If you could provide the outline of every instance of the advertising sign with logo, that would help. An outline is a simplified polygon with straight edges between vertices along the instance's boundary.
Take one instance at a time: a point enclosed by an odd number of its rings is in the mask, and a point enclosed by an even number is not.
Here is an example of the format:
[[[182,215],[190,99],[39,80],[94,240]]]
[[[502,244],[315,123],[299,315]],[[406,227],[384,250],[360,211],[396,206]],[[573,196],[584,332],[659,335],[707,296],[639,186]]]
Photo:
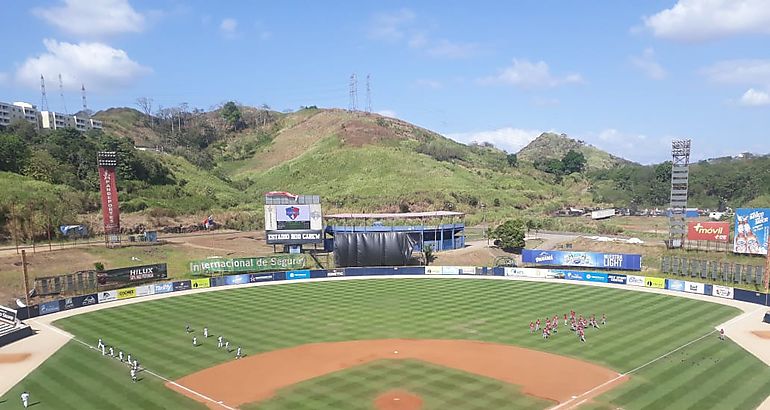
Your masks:
[[[283,205],[281,206],[276,206],[276,214],[277,230],[307,230],[311,229],[310,222],[311,216],[310,205]]]
[[[117,292],[117,297],[119,300],[133,298],[137,296],[136,289],[137,288],[124,288],[122,289],[118,289]]]
[[[173,282],[173,289],[175,292],[179,291],[183,291],[191,289],[191,281],[189,280],[184,280],[180,281],[177,281]]]
[[[249,282],[252,283],[267,281],[271,281],[274,279],[274,275],[272,273],[270,274],[250,274],[249,277]]]
[[[308,270],[299,270],[295,271],[292,271],[286,272],[286,279],[288,280],[303,279],[309,279],[310,277],[310,271]]]
[[[301,230],[290,231],[266,231],[266,240],[267,244],[295,244],[318,243],[323,242],[322,230]]]
[[[152,295],[155,293],[155,286],[153,285],[147,285],[143,286],[140,286],[136,287],[136,296],[139,297],[147,296]]]
[[[646,277],[644,278],[645,282],[645,287],[655,288],[660,289],[665,289],[666,285],[666,282],[664,278],[652,277]]]
[[[627,281],[627,285],[636,286],[645,286],[645,277],[638,276],[632,275],[627,275],[626,277]]]
[[[79,297],[80,298],[79,302],[79,306],[82,307],[93,305],[98,303],[97,301],[98,295],[96,294],[88,294],[90,295],[86,295]],[[74,298],[77,300],[79,298]]]
[[[126,282],[136,282],[163,279],[167,277],[167,264],[163,263],[161,264],[157,264],[137,266],[113,269],[108,270],[98,273],[99,278],[106,278],[107,281]]]
[[[196,279],[191,279],[191,287],[194,289],[202,288],[206,288],[210,287],[210,282],[209,278],[194,278]]]
[[[608,274],[607,277],[607,281],[608,283],[621,284],[625,284],[627,283],[627,279],[626,275],[614,274]]]
[[[103,216],[104,228],[106,233],[114,233],[120,230],[120,220],[115,167],[103,167],[99,167],[101,197]]]
[[[712,296],[720,297],[722,298],[733,299],[734,295],[734,288],[730,287],[718,285],[712,285]]]
[[[242,274],[240,275],[233,275],[225,276],[225,285],[236,285],[248,283],[250,282],[249,275],[247,274]]]
[[[730,230],[730,226],[729,222],[688,222],[687,240],[698,240],[722,242],[727,243],[729,239]]]
[[[174,291],[174,286],[172,282],[167,282],[165,283],[155,284],[154,287],[154,293],[156,294],[169,293]]]
[[[670,290],[684,292],[686,287],[686,282],[681,280],[667,279],[666,282],[666,288]]]
[[[559,271],[565,275],[565,279],[570,280],[575,280],[582,281],[586,280],[585,274],[584,272],[572,271]]]
[[[41,302],[39,309],[40,315],[43,315],[58,312],[60,309],[60,302],[61,301],[58,300],[54,301],[42,303]]]
[[[72,309],[76,307],[74,303],[73,298],[66,298],[61,301],[60,305],[60,309],[63,310],[67,310]]]
[[[328,271],[326,275],[328,277],[340,277],[345,276],[345,275],[344,271],[340,270],[330,270],[332,271]]]
[[[109,291],[105,291],[99,292],[98,297],[98,303],[103,303],[117,300],[118,299],[116,290],[111,290]]]
[[[684,291],[689,293],[704,294],[705,289],[705,285],[702,283],[686,281],[685,284]]]
[[[250,273],[266,271],[292,270],[305,268],[306,264],[305,255],[299,254],[297,255],[278,255],[266,257],[236,258],[222,258],[190,261],[190,270],[193,274],[234,273]]]
[[[559,266],[570,266],[628,270],[641,270],[641,255],[637,254],[611,254],[588,252],[575,252],[543,250],[534,250],[524,249],[522,252],[522,261],[525,263],[533,263],[542,265]]]
[[[544,269],[528,268],[509,267],[505,267],[504,270],[505,276],[512,276],[534,278],[544,278],[549,271]]]
[[[442,273],[442,267],[440,266],[426,266],[425,269],[425,274],[428,275],[441,275]]]
[[[736,209],[735,214],[734,253],[767,255],[768,249],[768,239],[770,228],[768,221],[770,217],[770,208],[746,208],[744,209]]]
[[[2,319],[8,322],[15,322],[17,313],[17,311],[13,309],[7,308],[3,306],[0,306],[0,319]]]

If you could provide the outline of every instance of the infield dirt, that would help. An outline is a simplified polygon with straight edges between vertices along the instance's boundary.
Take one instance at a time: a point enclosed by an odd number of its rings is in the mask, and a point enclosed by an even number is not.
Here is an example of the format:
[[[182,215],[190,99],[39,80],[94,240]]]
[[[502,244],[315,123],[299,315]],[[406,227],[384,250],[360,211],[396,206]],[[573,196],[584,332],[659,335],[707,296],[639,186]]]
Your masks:
[[[579,394],[588,400],[595,394],[583,395],[588,391],[606,382],[605,390],[627,381],[616,372],[598,365],[567,357],[513,346],[478,341],[456,340],[431,340],[385,339],[308,344],[264,353],[235,360],[194,373],[175,381],[180,385],[232,407],[263,401],[270,398],[283,388],[334,372],[380,360],[414,359],[494,379],[519,386],[525,394],[563,404]],[[168,382],[167,387],[207,404],[210,408],[222,408],[215,402],[204,399]]]

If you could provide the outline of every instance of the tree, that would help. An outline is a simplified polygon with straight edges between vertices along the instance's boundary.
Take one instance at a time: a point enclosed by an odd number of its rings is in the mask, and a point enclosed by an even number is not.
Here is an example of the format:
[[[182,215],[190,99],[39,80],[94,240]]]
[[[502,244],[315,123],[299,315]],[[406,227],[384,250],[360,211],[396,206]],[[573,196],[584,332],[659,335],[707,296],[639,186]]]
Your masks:
[[[5,134],[0,134],[0,171],[5,171],[17,173],[20,173],[26,164],[30,156],[30,151],[26,143],[20,138],[15,135]]]
[[[511,251],[524,248],[525,242],[526,224],[519,220],[509,220],[494,229],[492,235],[498,239],[495,242],[500,248],[507,251]]]
[[[573,150],[569,150],[564,156],[561,161],[562,165],[562,169],[565,175],[578,172],[582,172],[585,168],[586,163],[586,159],[583,153]]]
[[[135,103],[142,111],[145,115],[145,119],[146,123],[152,127],[154,125],[153,108],[153,99],[145,97],[141,97],[137,98]]]
[[[431,245],[426,245],[423,251],[426,266],[428,265],[435,260],[435,256],[433,252],[433,246]]]
[[[506,156],[507,161],[509,166],[512,167],[516,167],[518,162],[518,159],[516,154],[511,153]]]
[[[239,108],[233,101],[229,101],[222,107],[221,111],[221,115],[224,120],[228,123],[233,130],[239,130],[242,124],[242,114]]]

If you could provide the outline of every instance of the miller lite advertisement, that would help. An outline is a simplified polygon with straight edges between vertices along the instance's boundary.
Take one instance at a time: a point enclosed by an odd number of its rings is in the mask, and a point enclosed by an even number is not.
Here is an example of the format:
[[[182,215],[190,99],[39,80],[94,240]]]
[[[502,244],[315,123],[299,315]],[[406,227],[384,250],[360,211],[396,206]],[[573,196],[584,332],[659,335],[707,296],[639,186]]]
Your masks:
[[[730,230],[730,226],[729,222],[688,222],[687,240],[699,240],[720,242],[727,243],[729,240]]]
[[[103,217],[105,233],[117,233],[120,229],[120,220],[115,169],[114,167],[101,167],[100,165],[99,170],[101,194]]]
[[[768,235],[770,228],[768,221],[770,214],[770,208],[744,208],[735,210],[735,220],[734,253],[748,254],[767,255],[768,249]]]

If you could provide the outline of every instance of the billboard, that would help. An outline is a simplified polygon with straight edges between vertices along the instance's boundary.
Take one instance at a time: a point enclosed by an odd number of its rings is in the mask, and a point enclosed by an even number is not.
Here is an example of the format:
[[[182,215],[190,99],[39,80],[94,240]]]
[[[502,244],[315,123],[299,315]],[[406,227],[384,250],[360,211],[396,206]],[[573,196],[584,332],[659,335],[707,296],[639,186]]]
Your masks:
[[[40,315],[44,315],[46,314],[58,312],[60,309],[60,305],[59,300],[55,300],[55,301],[46,302],[39,305],[39,309]]]
[[[645,286],[645,277],[632,275],[627,275],[626,278],[627,284],[633,286]]]
[[[718,285],[712,285],[712,296],[720,297],[722,298],[733,299],[734,295],[734,288],[730,287]]]
[[[770,227],[768,220],[770,216],[770,208],[742,208],[735,211],[734,253],[767,255],[768,245],[768,239]]]
[[[274,279],[274,275],[272,273],[268,274],[250,274],[249,277],[249,282],[251,283],[255,283],[265,281],[271,281]]]
[[[705,286],[703,283],[686,281],[684,291],[689,293],[704,294],[705,292]]]
[[[666,281],[664,278],[654,277],[645,277],[645,287],[656,288],[661,289],[665,289],[666,285]]]
[[[670,290],[684,292],[686,287],[686,282],[681,280],[670,279],[666,279],[666,288]]]
[[[121,300],[126,299],[133,298],[137,296],[137,293],[136,288],[125,288],[121,289],[117,289],[117,299]]]
[[[167,278],[167,263],[162,263],[160,264],[144,265],[106,270],[97,274],[102,284],[108,281],[121,282],[136,282],[163,279]]]
[[[322,243],[323,239],[322,230],[304,230],[302,231],[270,231],[266,232],[266,240],[267,244],[295,244],[318,243]]]
[[[105,291],[99,292],[98,297],[98,303],[103,303],[117,300],[118,298],[118,294],[116,290],[112,290],[108,291]]]
[[[111,167],[99,166],[100,186],[101,198],[104,227],[105,233],[118,233],[120,229],[120,220],[118,198],[116,179],[115,167]]]
[[[193,289],[203,288],[207,288],[210,287],[210,278],[206,277],[208,278],[199,278],[191,279],[191,285]]]
[[[291,270],[301,269],[306,266],[305,255],[299,254],[293,255],[280,255],[265,257],[237,258],[224,258],[190,261],[190,272],[197,274],[203,273],[207,274],[218,273],[250,273],[266,271]]]
[[[306,230],[311,229],[310,224],[310,205],[284,205],[275,207],[276,215],[276,226],[277,230]]]
[[[291,271],[286,273],[286,279],[288,280],[303,279],[309,279],[310,277],[310,271],[308,270],[300,270],[296,271]]]
[[[294,245],[310,243],[323,243],[323,223],[320,197],[311,195],[294,195],[282,192],[273,192],[266,194],[265,215],[265,222],[266,240],[268,244],[281,244]]]
[[[608,274],[607,277],[607,282],[609,283],[620,284],[624,284],[624,286],[627,282],[627,279],[626,275],[616,274]]]
[[[154,287],[154,293],[156,294],[169,293],[174,291],[174,286],[173,282],[167,282],[165,283],[155,284]]]
[[[570,266],[628,270],[641,270],[641,255],[637,254],[610,254],[590,252],[577,252],[523,249],[522,254],[522,261],[525,263],[533,263],[542,265],[559,266]]]
[[[696,240],[711,241],[727,243],[729,240],[730,229],[729,222],[688,222],[687,239],[690,240]]]

